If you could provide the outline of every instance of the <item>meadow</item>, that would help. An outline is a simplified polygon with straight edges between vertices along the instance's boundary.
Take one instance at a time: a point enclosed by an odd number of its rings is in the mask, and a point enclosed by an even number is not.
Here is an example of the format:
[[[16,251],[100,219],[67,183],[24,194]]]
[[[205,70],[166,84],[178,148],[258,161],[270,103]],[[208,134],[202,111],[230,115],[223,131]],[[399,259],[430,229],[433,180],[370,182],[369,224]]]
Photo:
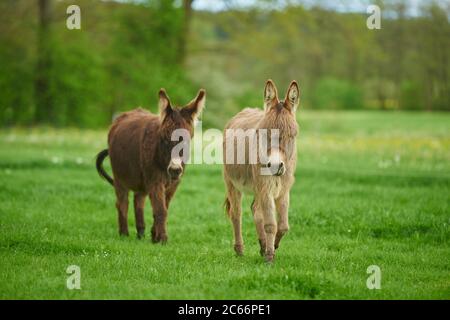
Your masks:
[[[267,265],[259,255],[259,247],[250,210],[251,197],[245,197],[243,229],[246,249],[244,257],[236,257],[232,248],[231,226],[223,210],[224,188],[220,166],[190,165],[170,207],[168,223],[169,241],[167,245],[151,244],[149,235],[152,219],[150,204],[146,203],[146,239],[137,241],[132,206],[129,212],[130,238],[119,238],[114,193],[110,185],[98,177],[94,164],[95,154],[106,146],[106,130],[34,128],[1,129],[0,135],[0,299],[450,299],[450,117],[449,113],[381,112],[372,111],[344,112],[317,112],[300,110],[299,114],[298,163],[295,185],[291,193],[290,220],[291,230],[281,243],[273,265]],[[81,290],[68,290],[66,286],[68,265],[79,265],[81,272]],[[381,268],[381,290],[369,290],[366,285],[367,269],[372,264]]]

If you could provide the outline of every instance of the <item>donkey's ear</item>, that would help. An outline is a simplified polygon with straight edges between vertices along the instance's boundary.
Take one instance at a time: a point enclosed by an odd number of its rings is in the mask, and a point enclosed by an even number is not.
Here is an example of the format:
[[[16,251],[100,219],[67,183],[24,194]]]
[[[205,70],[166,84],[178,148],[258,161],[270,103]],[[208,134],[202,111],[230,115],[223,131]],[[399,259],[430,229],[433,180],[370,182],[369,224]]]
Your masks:
[[[290,110],[294,112],[296,111],[299,104],[300,95],[300,91],[297,83],[294,79],[290,84],[286,94],[284,105]]]
[[[158,102],[159,110],[160,114],[163,119],[167,113],[172,111],[172,108],[170,100],[165,90],[166,89],[161,88],[159,92],[159,104]]]
[[[264,109],[266,110],[274,106],[278,103],[278,96],[277,89],[274,83],[271,79],[270,79],[266,81],[266,83],[264,91]]]
[[[185,109],[192,120],[196,121],[198,117],[202,111],[205,106],[206,94],[206,93],[205,89],[200,89],[196,97],[190,102],[186,105]]]

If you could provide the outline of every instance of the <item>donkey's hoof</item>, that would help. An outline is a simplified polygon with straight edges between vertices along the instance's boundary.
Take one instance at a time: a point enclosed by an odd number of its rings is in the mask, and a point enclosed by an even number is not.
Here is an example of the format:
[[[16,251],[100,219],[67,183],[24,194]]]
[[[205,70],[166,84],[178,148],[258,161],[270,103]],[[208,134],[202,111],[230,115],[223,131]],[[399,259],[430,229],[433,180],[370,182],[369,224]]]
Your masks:
[[[129,235],[128,230],[127,232],[123,231],[120,231],[119,234],[120,237],[128,237]]]
[[[162,245],[166,245],[168,241],[168,237],[165,235],[160,238],[160,242]]]
[[[168,240],[168,239],[167,235],[163,234],[156,234],[152,235],[152,241],[153,243],[157,243],[166,244]]]
[[[265,258],[265,262],[269,264],[273,263],[275,256],[274,254],[268,254],[266,253],[264,257]]]
[[[151,235],[151,240],[153,243],[157,243],[161,242],[162,239],[164,234],[160,229],[153,227],[152,226]]]
[[[244,250],[244,246],[240,244],[236,244],[234,245],[234,249],[235,251],[237,256],[243,256]]]

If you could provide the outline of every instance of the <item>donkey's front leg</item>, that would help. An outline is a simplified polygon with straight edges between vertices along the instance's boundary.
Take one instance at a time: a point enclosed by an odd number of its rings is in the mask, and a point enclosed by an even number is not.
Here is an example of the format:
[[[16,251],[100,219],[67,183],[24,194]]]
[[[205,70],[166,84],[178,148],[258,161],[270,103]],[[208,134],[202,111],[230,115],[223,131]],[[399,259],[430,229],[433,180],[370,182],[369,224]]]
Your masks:
[[[165,198],[166,198],[165,189],[162,184],[155,187],[150,190],[149,195],[151,202],[153,213],[154,220],[151,232],[152,234],[152,242],[156,243],[160,242],[164,244],[167,242],[168,238],[166,230],[167,214],[167,210]]]
[[[276,250],[279,246],[280,241],[283,236],[288,232],[289,228],[288,218],[289,198],[289,192],[287,192],[277,199],[275,201],[276,209],[279,216],[279,220],[278,225],[275,241],[275,248]]]
[[[260,246],[260,255],[263,256],[265,255],[266,247],[266,237],[264,227],[264,217],[260,209],[257,210],[257,208],[255,204],[255,200],[254,199],[251,205],[251,209],[256,227],[257,233]]]
[[[165,198],[167,210],[169,210],[169,208],[170,202],[174,195],[177,189],[180,180],[173,182],[165,189]]]
[[[268,262],[272,262],[274,258],[275,252],[275,246],[274,248],[275,241],[275,237],[277,229],[277,224],[275,214],[275,207],[274,200],[272,197],[265,194],[261,194],[255,203],[256,207],[255,209],[259,210],[263,213],[264,221],[264,229],[266,237],[266,241],[265,260]]]

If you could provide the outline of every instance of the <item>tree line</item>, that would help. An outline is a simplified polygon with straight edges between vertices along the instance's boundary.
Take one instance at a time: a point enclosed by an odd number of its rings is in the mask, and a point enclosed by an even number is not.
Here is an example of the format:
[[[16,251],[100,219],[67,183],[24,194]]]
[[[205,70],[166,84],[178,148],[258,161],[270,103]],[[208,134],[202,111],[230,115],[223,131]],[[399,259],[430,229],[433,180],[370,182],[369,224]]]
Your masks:
[[[260,105],[261,85],[268,77],[284,84],[295,78],[301,83],[303,107],[314,109],[393,109],[430,111],[450,109],[450,84],[449,75],[450,31],[448,7],[433,1],[422,7],[419,16],[407,15],[407,1],[395,0],[377,1],[383,11],[382,30],[369,30],[366,26],[367,14],[338,12],[319,6],[306,6],[300,1],[273,8],[256,4],[247,8],[233,7],[234,1],[226,1],[228,9],[216,12],[192,10],[193,0],[102,1],[98,0],[57,1],[52,0],[5,0],[0,2],[0,126],[47,124],[58,126],[98,127],[107,125],[115,113],[140,106],[156,111],[156,93],[161,86],[165,86],[174,101],[182,101],[195,94],[199,87],[207,87],[209,118],[205,116],[207,125],[217,125],[238,109],[247,104]],[[81,30],[69,30],[66,26],[66,7],[75,3],[81,7]],[[277,1],[260,0],[265,4]]]
[[[226,100],[230,91],[240,107],[246,104],[261,105],[260,88],[265,79],[272,78],[287,85],[291,79],[299,80],[302,92],[302,107],[313,109],[366,109],[391,110],[450,111],[450,31],[449,16],[450,4],[443,1],[428,1],[414,16],[408,13],[408,1],[400,0],[375,1],[382,8],[381,30],[370,30],[366,24],[369,14],[363,13],[333,11],[320,6],[301,5],[304,1],[291,1],[291,5],[269,9],[261,4],[244,8],[231,7],[226,11],[198,13],[194,22],[192,35],[194,41],[190,56],[191,64],[201,78],[209,77],[210,88],[216,85],[218,93],[223,92],[220,101]],[[260,1],[265,4],[272,1]]]
[[[0,99],[0,125],[21,125],[46,124],[60,126],[98,127],[108,124],[115,113],[138,106],[151,107],[155,105],[156,95],[161,85],[169,87],[173,98],[182,100],[196,90],[186,81],[186,74],[183,69],[186,19],[184,9],[173,0],[150,1],[135,3],[90,0],[70,1],[38,0],[8,0],[0,2]],[[70,30],[66,27],[67,7],[76,3],[81,9],[81,30]],[[183,4],[189,5],[193,0],[184,0]]]

